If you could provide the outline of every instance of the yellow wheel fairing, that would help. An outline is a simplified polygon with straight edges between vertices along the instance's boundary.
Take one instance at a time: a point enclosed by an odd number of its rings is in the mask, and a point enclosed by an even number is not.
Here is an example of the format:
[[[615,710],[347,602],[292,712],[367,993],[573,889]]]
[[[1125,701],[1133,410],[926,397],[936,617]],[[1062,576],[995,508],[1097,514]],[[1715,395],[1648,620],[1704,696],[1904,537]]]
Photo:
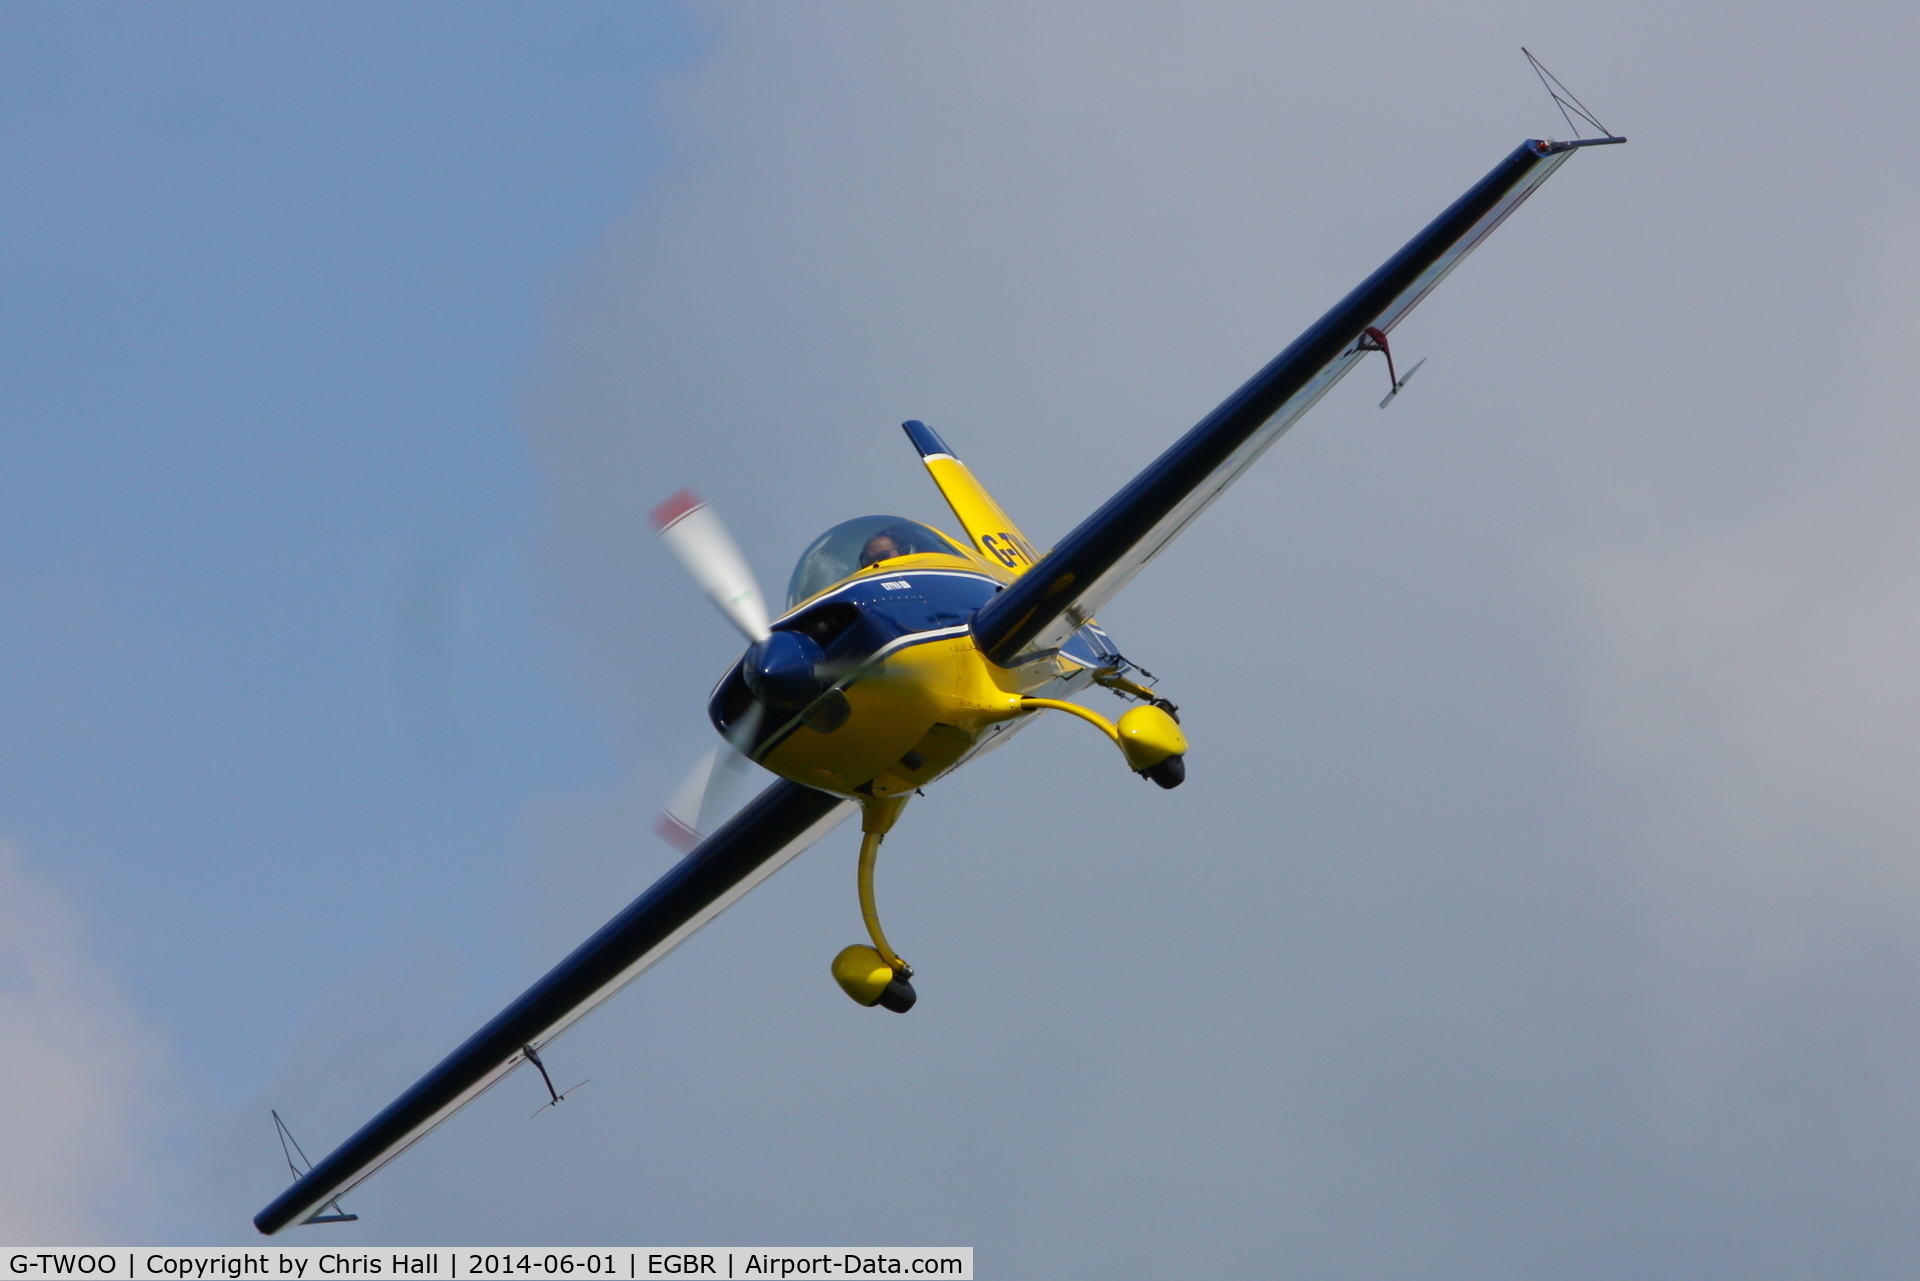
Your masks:
[[[873,947],[865,945],[853,945],[844,949],[834,958],[831,968],[835,980],[849,996],[861,1005],[870,1007],[876,1004],[896,974]]]
[[[1132,708],[1121,717],[1116,727],[1118,741],[1131,769],[1140,772],[1147,770],[1171,757],[1184,755],[1188,749],[1187,741],[1178,723],[1160,706],[1147,705]]]

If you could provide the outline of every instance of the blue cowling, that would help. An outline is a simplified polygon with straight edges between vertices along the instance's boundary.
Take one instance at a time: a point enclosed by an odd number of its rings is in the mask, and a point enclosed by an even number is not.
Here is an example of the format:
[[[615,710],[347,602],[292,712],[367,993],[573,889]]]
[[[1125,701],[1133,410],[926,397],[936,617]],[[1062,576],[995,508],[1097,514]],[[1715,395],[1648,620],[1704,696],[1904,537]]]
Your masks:
[[[795,631],[776,631],[750,647],[742,663],[743,676],[756,697],[772,707],[790,709],[802,706],[818,695],[820,687],[816,666],[824,656],[820,646],[809,636]]]

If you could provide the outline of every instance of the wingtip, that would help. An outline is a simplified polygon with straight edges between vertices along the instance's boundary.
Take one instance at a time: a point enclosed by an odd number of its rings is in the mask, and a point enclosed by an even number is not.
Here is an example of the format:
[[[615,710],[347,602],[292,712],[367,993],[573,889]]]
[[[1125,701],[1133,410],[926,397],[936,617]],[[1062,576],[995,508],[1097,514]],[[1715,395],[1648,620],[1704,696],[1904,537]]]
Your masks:
[[[1539,155],[1551,155],[1586,147],[1623,144],[1629,141],[1625,136],[1610,136],[1591,138],[1580,138],[1568,140],[1534,139],[1529,143]]]

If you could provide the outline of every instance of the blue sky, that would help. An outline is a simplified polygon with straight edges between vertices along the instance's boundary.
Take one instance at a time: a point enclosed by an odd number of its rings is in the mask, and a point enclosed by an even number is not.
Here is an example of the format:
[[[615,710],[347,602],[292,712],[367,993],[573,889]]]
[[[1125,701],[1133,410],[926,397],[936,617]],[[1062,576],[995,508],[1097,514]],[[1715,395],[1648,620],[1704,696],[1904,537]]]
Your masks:
[[[515,417],[543,310],[596,235],[668,153],[649,98],[658,76],[698,55],[698,26],[670,6],[406,6],[12,6],[0,15],[6,192],[0,196],[0,382],[9,408],[0,559],[0,774],[6,831],[84,907],[99,951],[121,970],[139,1008],[167,1029],[188,1094],[204,1103],[253,1086],[281,1057],[315,974],[377,982],[366,961],[404,933],[451,950],[480,972],[516,960],[519,934],[502,926],[521,870],[510,856],[521,807],[544,786],[610,769],[607,734],[554,663],[526,564],[537,520],[530,463]]]

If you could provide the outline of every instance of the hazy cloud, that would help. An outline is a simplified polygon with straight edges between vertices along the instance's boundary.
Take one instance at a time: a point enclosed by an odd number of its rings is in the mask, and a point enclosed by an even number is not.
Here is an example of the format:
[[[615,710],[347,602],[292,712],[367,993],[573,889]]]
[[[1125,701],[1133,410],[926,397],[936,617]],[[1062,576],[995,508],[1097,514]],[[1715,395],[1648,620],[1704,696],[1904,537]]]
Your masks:
[[[0,1092],[10,1103],[0,1114],[0,1239],[17,1244],[84,1244],[130,1240],[151,1229],[169,1165],[155,1141],[168,1118],[171,1057],[161,1035],[133,1006],[118,975],[95,956],[85,923],[59,888],[27,863],[17,842],[0,837],[0,1047]]]
[[[415,1152],[388,1205],[420,1235],[972,1241],[987,1268],[1067,1278],[1214,1269],[1354,1276],[1901,1275],[1920,1254],[1907,1205],[1920,1187],[1920,909],[1912,881],[1914,446],[1900,395],[1913,361],[1903,272],[1914,181],[1861,122],[1893,118],[1915,21],[1892,7],[1813,12],[1507,5],[1368,9],[797,5],[711,9],[714,49],[664,100],[683,140],[676,170],[609,231],[555,314],[530,428],[551,511],[549,563],[581,666],[632,762],[617,796],[560,799],[535,821],[551,884],[554,953],[656,869],[643,817],[705,743],[703,696],[738,644],[650,540],[646,508],[687,482],[713,499],[774,591],[807,537],[863,510],[946,519],[895,424],[919,416],[937,425],[1042,546],[1059,536],[1524,137],[1559,126],[1514,48],[1524,39],[1633,144],[1577,158],[1421,308],[1395,345],[1434,360],[1389,413],[1374,410],[1384,372],[1361,370],[1116,602],[1104,620],[1187,710],[1192,781],[1170,795],[1142,787],[1087,733],[1047,724],[912,806],[881,868],[890,932],[923,972],[921,1007],[897,1021],[852,1008],[827,982],[826,959],[857,934],[847,842],[826,841],[555,1048],[598,1094],[539,1127],[490,1100]]]

